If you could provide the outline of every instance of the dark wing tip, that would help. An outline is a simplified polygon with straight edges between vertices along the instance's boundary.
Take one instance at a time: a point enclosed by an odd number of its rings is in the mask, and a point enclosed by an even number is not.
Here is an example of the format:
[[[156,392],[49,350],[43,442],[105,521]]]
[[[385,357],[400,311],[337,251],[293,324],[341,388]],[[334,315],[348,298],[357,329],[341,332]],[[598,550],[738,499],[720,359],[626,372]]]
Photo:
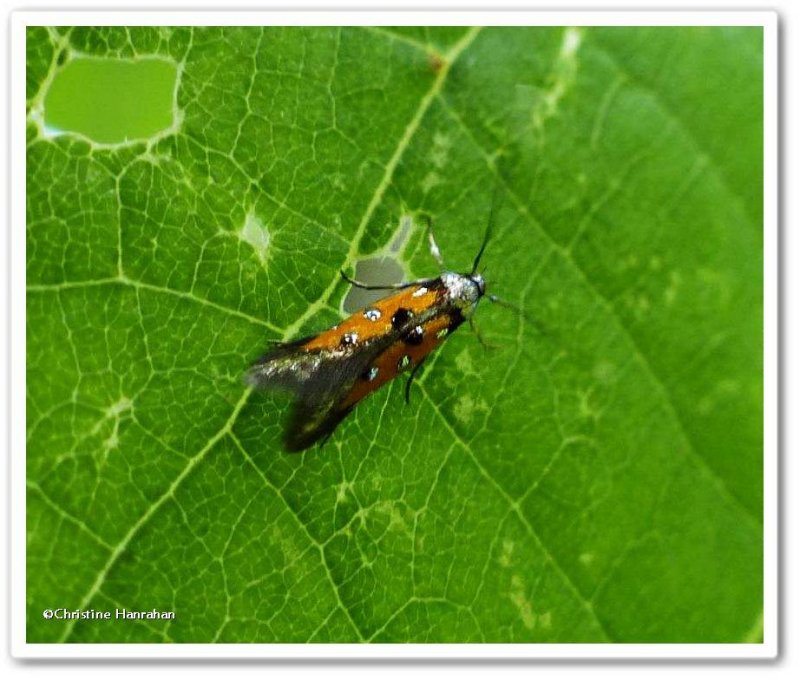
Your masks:
[[[319,441],[325,439],[330,436],[337,426],[351,411],[352,407],[337,409],[335,404],[316,406],[309,405],[301,401],[297,401],[294,405],[291,415],[285,429],[284,440],[285,450],[290,453],[300,452],[309,448]]]

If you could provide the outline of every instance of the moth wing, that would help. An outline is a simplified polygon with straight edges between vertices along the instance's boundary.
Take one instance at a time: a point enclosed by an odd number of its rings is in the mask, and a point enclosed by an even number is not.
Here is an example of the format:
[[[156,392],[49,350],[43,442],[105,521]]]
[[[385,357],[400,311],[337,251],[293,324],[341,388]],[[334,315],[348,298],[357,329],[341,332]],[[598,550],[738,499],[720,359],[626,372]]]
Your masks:
[[[245,377],[246,382],[260,389],[275,389],[292,392],[295,399],[286,429],[284,442],[287,450],[291,452],[301,451],[330,434],[349,413],[356,404],[343,405],[344,398],[351,390],[354,384],[367,370],[392,341],[392,337],[377,339],[371,343],[333,350],[327,349],[304,350],[303,346],[312,338],[306,338],[276,346],[251,367]]]
[[[320,440],[327,438],[344,418],[352,411],[354,406],[342,407],[341,400],[333,399],[320,403],[311,403],[298,399],[293,405],[284,434],[284,446],[288,452],[299,452],[308,448]]]
[[[259,389],[272,389],[285,390],[297,393],[302,387],[303,381],[315,373],[323,359],[320,352],[310,352],[301,348],[315,336],[309,336],[286,343],[275,343],[273,347],[252,365],[245,375],[244,379],[247,384]]]
[[[289,343],[281,343],[268,352],[251,367],[245,376],[245,382],[259,389],[275,389],[289,391],[307,404],[321,404],[347,391],[385,349],[391,343],[391,339],[380,338],[372,342],[343,348],[305,350],[304,345],[313,337],[309,337]]]

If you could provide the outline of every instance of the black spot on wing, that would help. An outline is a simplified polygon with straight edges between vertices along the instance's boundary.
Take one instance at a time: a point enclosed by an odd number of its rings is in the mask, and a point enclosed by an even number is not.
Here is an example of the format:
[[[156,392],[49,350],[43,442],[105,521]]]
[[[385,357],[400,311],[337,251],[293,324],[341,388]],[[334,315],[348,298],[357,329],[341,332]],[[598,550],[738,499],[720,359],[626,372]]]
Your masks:
[[[422,344],[424,337],[424,330],[422,326],[418,325],[410,329],[410,330],[403,334],[402,339],[407,344],[416,346]]]
[[[355,405],[343,407],[343,403],[357,381],[369,379],[380,355],[400,339],[401,332],[394,329],[388,333],[361,343],[340,345],[335,348],[319,348],[311,350],[303,348],[313,336],[275,345],[250,367],[244,380],[255,388],[290,392],[295,397],[284,432],[284,446],[288,452],[302,451],[330,435],[342,420],[348,415]]]
[[[401,307],[396,310],[392,317],[391,321],[393,329],[397,330],[401,330],[414,315],[411,310]]]

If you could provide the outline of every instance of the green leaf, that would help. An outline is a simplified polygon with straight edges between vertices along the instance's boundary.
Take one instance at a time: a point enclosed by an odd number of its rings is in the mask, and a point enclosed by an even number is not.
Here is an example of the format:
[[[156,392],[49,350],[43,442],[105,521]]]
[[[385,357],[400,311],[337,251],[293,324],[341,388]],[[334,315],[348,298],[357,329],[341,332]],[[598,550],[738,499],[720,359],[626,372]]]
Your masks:
[[[28,31],[27,636],[30,642],[218,641],[743,642],[760,640],[762,601],[761,131],[762,37],[761,28],[346,28],[84,28]],[[484,259],[491,291],[526,310],[524,317],[484,301],[475,321],[494,350],[485,351],[467,328],[457,333],[430,359],[405,406],[401,380],[363,402],[322,448],[291,457],[279,449],[285,397],[246,391],[241,375],[271,340],[322,330],[340,319],[345,286],[337,273],[387,246],[409,215],[414,225],[400,259],[410,277],[436,275],[420,215],[430,213],[445,260],[457,271],[466,270],[477,252],[498,183],[496,227]],[[178,64],[176,126],[152,140],[105,146],[72,134],[46,135],[37,114],[65,53],[127,58],[159,55]],[[58,607],[112,611],[111,621],[46,621],[41,610]],[[173,620],[114,621],[114,609],[175,611]]]

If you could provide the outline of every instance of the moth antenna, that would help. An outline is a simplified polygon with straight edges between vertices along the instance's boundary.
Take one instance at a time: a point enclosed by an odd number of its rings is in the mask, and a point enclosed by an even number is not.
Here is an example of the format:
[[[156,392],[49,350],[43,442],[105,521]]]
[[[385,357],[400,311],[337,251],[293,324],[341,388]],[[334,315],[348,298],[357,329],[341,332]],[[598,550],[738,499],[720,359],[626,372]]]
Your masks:
[[[495,185],[486,230],[484,236],[483,241],[474,261],[471,272],[473,275],[477,272],[480,261],[488,243],[492,233],[495,221],[498,198],[501,186],[499,180]]]
[[[485,250],[491,235],[491,228],[492,226],[490,222],[486,230],[483,241],[476,257],[472,266],[471,275],[474,275],[477,271],[482,256]]]

